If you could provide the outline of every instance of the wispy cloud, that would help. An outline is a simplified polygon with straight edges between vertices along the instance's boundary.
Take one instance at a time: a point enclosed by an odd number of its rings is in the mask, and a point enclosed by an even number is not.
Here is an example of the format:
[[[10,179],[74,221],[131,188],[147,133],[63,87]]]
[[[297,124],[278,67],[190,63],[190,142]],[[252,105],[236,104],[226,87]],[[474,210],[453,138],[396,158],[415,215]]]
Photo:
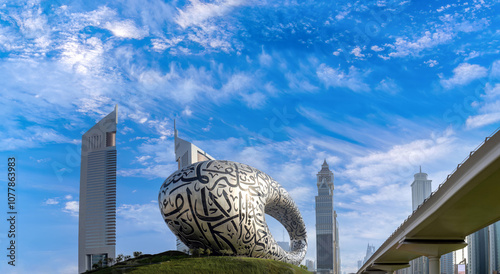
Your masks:
[[[178,9],[179,14],[175,20],[182,28],[186,28],[193,25],[198,26],[203,24],[207,20],[213,17],[218,17],[223,16],[229,12],[234,8],[243,4],[243,1],[237,0],[222,0],[215,3],[204,3],[197,0],[190,0],[190,4],[184,10]]]
[[[487,69],[479,65],[474,64],[462,63],[456,67],[453,71],[453,76],[448,79],[442,79],[441,84],[444,88],[449,89],[453,88],[457,86],[460,86],[468,84],[474,80],[481,78],[486,77],[488,73]]]
[[[47,199],[44,203],[46,205],[55,205],[59,204],[59,201],[57,199],[53,198],[51,198]]]
[[[410,55],[415,55],[419,54],[423,50],[435,47],[435,46],[449,42],[453,39],[454,35],[453,30],[449,27],[444,27],[443,29],[439,29],[434,32],[427,31],[420,37],[414,40],[410,40],[406,38],[400,37],[396,38],[396,41],[392,44],[387,44],[386,46],[394,50],[388,54],[391,57],[404,57]]]
[[[123,219],[129,227],[129,229],[144,231],[154,231],[162,233],[166,231],[166,226],[161,216],[157,201],[145,204],[123,204],[117,207],[117,218]]]
[[[401,91],[401,89],[394,79],[390,78],[386,78],[381,80],[375,89],[378,90],[390,93],[391,94],[395,94]]]
[[[148,35],[148,31],[147,30],[138,28],[133,21],[129,20],[125,20],[123,21],[106,22],[104,26],[105,28],[109,30],[116,36],[122,38],[139,39],[139,40],[144,38],[144,37]]]
[[[340,69],[336,69],[328,66],[322,63],[316,70],[317,75],[322,82],[328,87],[344,87],[356,92],[366,91],[370,90],[369,86],[363,81],[363,75],[358,69],[353,66],[350,67],[348,73],[346,73]]]
[[[473,104],[477,107],[480,114],[469,116],[466,121],[466,125],[467,129],[477,128],[496,123],[500,121],[500,84],[492,85],[488,83],[485,87],[485,93],[481,97],[483,100],[480,102],[476,102]]]
[[[341,174],[347,177],[352,182],[363,188],[368,188],[374,186],[384,186],[401,180],[406,177],[414,171],[416,167],[420,165],[424,162],[429,163],[443,159],[449,154],[453,152],[456,147],[452,131],[448,130],[440,135],[434,135],[427,139],[416,140],[406,144],[396,145],[386,151],[378,151],[362,156],[353,157],[352,161],[347,165],[345,170]]]
[[[63,135],[52,129],[45,128],[38,126],[33,126],[22,130],[14,130],[7,133],[5,132],[0,132],[0,151],[13,151],[17,149],[22,149],[38,147],[46,144],[55,143],[63,143],[76,144],[80,142],[77,140],[71,139]]]
[[[79,213],[79,202],[77,201],[68,201],[70,202],[66,202],[64,207],[63,211],[70,214],[72,216],[78,217]]]

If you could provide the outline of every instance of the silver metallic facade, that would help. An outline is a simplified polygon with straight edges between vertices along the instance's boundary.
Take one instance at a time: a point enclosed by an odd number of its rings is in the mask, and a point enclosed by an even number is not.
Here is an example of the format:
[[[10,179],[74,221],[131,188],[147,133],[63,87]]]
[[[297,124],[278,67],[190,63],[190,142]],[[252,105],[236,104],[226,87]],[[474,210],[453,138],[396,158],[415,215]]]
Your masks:
[[[214,158],[193,144],[189,142],[178,137],[178,132],[175,126],[175,120],[174,123],[174,137],[175,155],[175,159],[178,165],[178,169],[180,169],[197,162],[209,160],[214,160]],[[188,253],[189,249],[178,237],[176,240],[176,249],[183,252]]]
[[[333,172],[329,170],[329,166],[325,160],[320,171],[317,175],[318,196],[315,197],[316,201],[316,254],[317,258],[316,263],[316,267],[317,273],[327,273],[340,274],[340,256],[339,243],[337,215],[333,207],[333,201],[334,179]]]
[[[299,210],[286,190],[264,172],[244,164],[229,161],[211,160],[196,163],[185,167],[175,172],[165,180],[160,189],[158,200],[161,214],[170,229],[190,248],[198,248],[209,249],[216,254],[232,254],[253,257],[273,259],[283,261],[297,265],[303,260],[307,250],[306,228]],[[290,237],[290,252],[283,250],[272,236],[266,222],[265,214],[270,215],[281,223],[287,231]]]
[[[94,264],[98,264],[107,265],[107,258],[115,258],[116,228],[116,162],[117,158],[116,143],[117,115],[117,108],[115,105],[115,110],[101,120],[82,136],[82,147],[80,181],[79,216],[79,225],[78,272],[81,273],[91,269]]]

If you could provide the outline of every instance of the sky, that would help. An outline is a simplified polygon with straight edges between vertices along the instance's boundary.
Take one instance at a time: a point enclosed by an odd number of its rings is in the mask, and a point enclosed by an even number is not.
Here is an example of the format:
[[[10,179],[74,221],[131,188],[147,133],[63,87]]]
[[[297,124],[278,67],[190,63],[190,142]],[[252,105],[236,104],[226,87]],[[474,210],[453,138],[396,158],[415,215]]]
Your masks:
[[[78,213],[81,136],[118,104],[117,163],[117,254],[154,253],[175,249],[175,240],[159,213],[157,197],[161,183],[175,170],[173,126],[174,118],[181,138],[192,142],[216,158],[246,163],[268,173],[292,195],[306,223],[309,246],[306,259],[316,259],[314,198],[317,194],[316,177],[325,158],[335,176],[334,205],[338,218],[342,272],[356,272],[358,260],[364,257],[368,242],[378,248],[411,212],[411,182],[420,165],[429,176],[434,190],[471,151],[500,126],[500,16],[499,1],[280,1],[254,0],[184,1],[137,0],[96,1],[0,1],[0,155],[2,214],[0,244],[4,254],[7,243],[7,157],[17,157],[17,267],[8,266],[5,254],[0,256],[0,273],[77,273]],[[268,220],[275,239],[283,239],[283,228],[276,221]]]

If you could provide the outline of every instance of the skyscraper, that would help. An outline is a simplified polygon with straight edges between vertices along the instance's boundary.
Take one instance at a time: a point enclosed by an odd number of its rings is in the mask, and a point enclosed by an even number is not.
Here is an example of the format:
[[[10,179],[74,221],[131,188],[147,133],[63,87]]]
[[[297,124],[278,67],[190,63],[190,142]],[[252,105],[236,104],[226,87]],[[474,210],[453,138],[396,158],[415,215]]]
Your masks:
[[[336,213],[333,207],[333,194],[334,186],[333,181],[334,179],[333,172],[329,170],[329,167],[325,159],[322,168],[317,175],[318,196],[315,197],[316,203],[316,239],[317,251],[316,249],[317,258],[316,263],[317,273],[327,273],[340,274],[340,258],[338,232],[338,223],[336,219]]]
[[[307,270],[313,272],[315,268],[314,265],[314,260],[310,260],[308,259],[307,258],[306,263]]]
[[[363,261],[363,265],[366,261],[368,261],[371,256],[375,253],[375,246],[368,243],[367,248],[366,254]]]
[[[117,115],[117,105],[115,109],[95,125],[82,136],[79,211],[79,240],[78,269],[79,273],[92,269],[95,264],[106,266],[108,258],[115,258],[116,226],[116,166],[117,156],[116,145]]]
[[[414,175],[414,180],[411,185],[412,193],[412,210],[417,210],[419,205],[423,203],[425,199],[429,197],[432,191],[432,187],[431,184],[432,180],[427,179],[428,174],[422,172],[420,167],[420,172],[415,174]],[[411,261],[410,263],[411,273],[416,274],[427,274],[429,271],[428,258],[422,256],[418,258]]]
[[[489,242],[488,237],[488,227],[486,227],[468,236],[467,235],[468,251],[468,256],[467,273],[476,274],[484,273],[488,273],[489,261],[489,257],[488,246]]]
[[[450,252],[441,256],[440,261],[440,266],[441,274],[454,274],[454,252]]]
[[[178,164],[178,170],[184,167],[192,164],[198,162],[210,160],[214,160],[214,158],[193,144],[178,137],[178,132],[175,126],[175,120],[174,123],[174,137],[175,155],[175,159]],[[187,253],[189,252],[189,248],[177,238],[176,241],[176,246],[177,250]]]
[[[489,256],[490,260],[489,269],[488,273],[494,273],[495,270],[498,273],[500,273],[500,222],[496,222],[488,227],[489,231],[489,240],[490,252]]]

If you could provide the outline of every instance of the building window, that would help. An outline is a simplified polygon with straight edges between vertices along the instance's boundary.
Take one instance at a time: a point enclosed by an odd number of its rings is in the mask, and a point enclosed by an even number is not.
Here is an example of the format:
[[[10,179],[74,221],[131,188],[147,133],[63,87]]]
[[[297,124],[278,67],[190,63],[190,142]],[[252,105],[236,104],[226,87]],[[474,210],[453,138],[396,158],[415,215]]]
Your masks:
[[[198,162],[205,161],[209,160],[209,158],[207,157],[199,151],[198,150],[197,156],[197,160]]]
[[[106,147],[115,146],[116,146],[115,140],[116,136],[116,132],[107,132],[106,135]]]

